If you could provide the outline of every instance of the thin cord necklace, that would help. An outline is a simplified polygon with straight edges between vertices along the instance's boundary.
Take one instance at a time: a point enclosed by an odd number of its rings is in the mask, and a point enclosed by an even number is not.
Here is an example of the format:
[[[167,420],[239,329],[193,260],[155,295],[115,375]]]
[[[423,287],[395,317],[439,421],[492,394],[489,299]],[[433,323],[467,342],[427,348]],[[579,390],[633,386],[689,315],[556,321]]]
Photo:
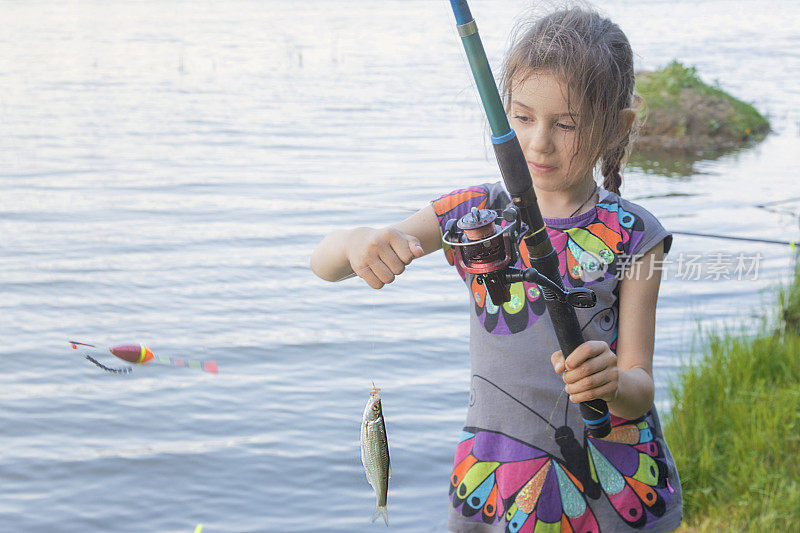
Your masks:
[[[570,218],[574,216],[594,195],[597,191],[598,190],[598,186],[595,182],[595,187],[592,192],[590,196],[567,218]]]

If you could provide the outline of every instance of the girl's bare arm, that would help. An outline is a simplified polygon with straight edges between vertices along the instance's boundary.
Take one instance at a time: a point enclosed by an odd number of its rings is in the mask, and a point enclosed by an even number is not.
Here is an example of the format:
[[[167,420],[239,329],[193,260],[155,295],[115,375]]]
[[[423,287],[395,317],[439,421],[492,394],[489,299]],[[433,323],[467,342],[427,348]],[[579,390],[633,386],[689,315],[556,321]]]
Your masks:
[[[654,398],[653,365],[656,307],[661,278],[660,267],[663,263],[663,241],[654,247],[632,265],[621,282],[619,301],[619,314],[618,337],[616,354],[619,373],[619,384],[615,400],[609,404],[610,409],[619,416],[630,419],[643,415],[652,407]]]
[[[311,269],[319,277],[328,281],[338,281],[349,276],[354,272],[373,288],[378,289],[393,281],[413,259],[420,257],[441,248],[440,231],[439,224],[432,206],[428,205],[408,218],[396,224],[382,228],[359,227],[348,230],[335,231],[326,236],[313,252],[311,258]]]
[[[589,340],[580,345],[565,359],[561,351],[554,352],[550,359],[556,372],[563,375],[566,392],[570,394],[571,401],[582,402],[597,398],[607,401],[612,413],[625,419],[635,419],[645,414],[653,406],[654,390],[652,367],[654,347],[655,312],[660,282],[660,272],[658,268],[663,258],[663,242],[655,246],[629,268],[620,285],[618,336],[616,353],[611,350],[606,342]]]

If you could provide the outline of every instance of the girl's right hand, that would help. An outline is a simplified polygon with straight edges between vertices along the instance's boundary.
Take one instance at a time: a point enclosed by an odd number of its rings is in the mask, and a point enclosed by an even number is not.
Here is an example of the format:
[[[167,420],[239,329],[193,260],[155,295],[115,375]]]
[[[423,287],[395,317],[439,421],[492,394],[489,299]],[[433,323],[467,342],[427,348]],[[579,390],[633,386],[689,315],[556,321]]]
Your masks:
[[[442,248],[440,227],[433,205],[428,205],[401,222],[382,229],[360,227],[349,230],[336,230],[327,235],[314,250],[310,259],[310,267],[317,276],[327,281],[334,282],[350,278],[354,273],[365,280],[369,286],[378,289],[391,282],[399,275],[412,260]]]
[[[371,288],[378,289],[395,280],[396,276],[404,272],[406,265],[410,264],[412,260],[425,254],[419,239],[415,236],[404,233],[391,227],[381,229],[365,228],[359,228],[351,232],[346,244],[346,256],[354,273],[363,279]]]

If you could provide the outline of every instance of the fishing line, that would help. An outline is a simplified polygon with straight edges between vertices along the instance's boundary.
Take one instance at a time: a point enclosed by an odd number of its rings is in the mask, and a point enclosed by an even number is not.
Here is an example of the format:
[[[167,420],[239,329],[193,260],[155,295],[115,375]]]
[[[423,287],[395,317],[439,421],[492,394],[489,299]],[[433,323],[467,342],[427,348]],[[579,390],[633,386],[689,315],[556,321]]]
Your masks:
[[[375,292],[371,290],[369,307],[370,311],[370,337],[372,341],[370,349],[370,353],[374,355],[376,354],[376,349],[375,324],[377,319],[376,314]],[[375,388],[373,380],[373,389]]]
[[[490,155],[489,146],[485,141],[491,136],[491,130],[488,118],[484,113],[481,113],[482,118],[480,122],[483,133],[482,137],[483,159],[488,162],[493,160],[493,151]],[[444,10],[447,14],[446,18],[449,22],[451,33],[458,35],[458,27],[455,20],[452,16],[452,8],[449,0],[443,0],[441,3],[445,6]],[[478,109],[482,109],[482,101],[478,87],[470,75],[468,85],[474,100],[473,105],[477,104]],[[460,52],[456,54],[462,63],[463,68],[462,72],[472,72],[467,55],[460,53],[461,48],[456,45]],[[468,89],[462,88],[458,94],[464,94]]]
[[[695,232],[679,231],[669,231],[674,234],[675,234],[699,237],[720,239],[753,242],[772,244],[778,244],[791,246],[793,249],[798,243],[798,241],[789,241],[765,239],[745,237],[730,236],[717,234],[711,234]]]
[[[565,385],[563,386],[558,396],[549,416],[548,424],[550,427],[554,427],[552,421],[555,415],[556,411],[563,396],[565,392]],[[548,428],[546,431],[547,436],[556,441],[555,434],[551,435]],[[565,411],[565,417],[564,426],[567,422],[568,403],[566,405],[567,409]]]
[[[449,0],[444,0],[440,3],[445,6],[444,9],[446,13],[445,19],[449,21],[451,35],[453,34],[458,35],[458,29],[452,14],[451,6]],[[456,43],[455,47],[457,50],[456,54],[462,63],[462,72],[472,72],[466,55],[462,53],[460,48]],[[481,105],[481,101],[477,86],[470,76],[468,84],[474,99],[474,103],[479,106]],[[484,116],[483,127],[488,126],[488,122]],[[466,88],[459,91],[462,93],[466,92]]]
[[[498,385],[492,382],[488,379],[478,374],[473,374],[473,378],[478,378],[490,385],[513,401],[521,406],[547,424],[545,432],[548,437],[554,441],[558,440],[555,435],[550,433],[551,430],[557,431],[558,429],[552,422],[559,405],[565,393],[565,385],[561,390],[552,409],[548,419],[544,417],[532,408]],[[569,402],[566,402],[564,412],[564,426],[568,426]]]
[[[565,385],[561,390],[548,418],[546,419],[538,413],[506,391],[482,376],[474,375],[474,376],[482,379],[496,388],[501,392],[530,411],[548,424],[553,430],[558,429],[551,423],[554,417],[559,404],[565,392]],[[357,270],[350,274],[336,280],[337,282],[352,278],[376,265],[383,262],[382,260]],[[374,317],[375,313],[375,294],[373,292],[370,298],[370,314]],[[371,335],[373,342],[369,352],[375,353],[374,318],[373,318],[371,329]],[[569,406],[569,402],[565,402],[564,425],[567,425]],[[549,430],[545,432],[551,439],[556,440]]]
[[[333,281],[338,282],[346,280],[355,277],[359,276],[359,274],[369,269],[378,264],[382,263],[382,261],[377,262],[373,263],[362,268],[354,271],[353,272]]]
[[[760,204],[756,204],[755,207],[764,208],[768,206],[776,205],[786,203],[797,201],[800,201],[800,196],[796,197],[768,202]]]
[[[337,282],[349,279],[357,276],[361,273],[366,271],[379,264],[383,264],[382,260],[373,263],[354,271],[353,272],[333,281]],[[420,259],[415,257],[414,259]]]
[[[536,411],[514,396],[502,388],[485,377],[477,374],[473,374],[473,378],[477,378],[482,380],[493,387],[524,408],[536,416],[548,425],[548,426],[554,430],[559,429],[551,423],[552,417],[551,413],[551,420],[548,420]],[[550,436],[549,432],[547,436]]]
[[[761,206],[756,206],[756,207],[765,209],[767,211],[774,213],[780,214],[787,215],[800,218],[800,212],[792,210],[776,208]]]

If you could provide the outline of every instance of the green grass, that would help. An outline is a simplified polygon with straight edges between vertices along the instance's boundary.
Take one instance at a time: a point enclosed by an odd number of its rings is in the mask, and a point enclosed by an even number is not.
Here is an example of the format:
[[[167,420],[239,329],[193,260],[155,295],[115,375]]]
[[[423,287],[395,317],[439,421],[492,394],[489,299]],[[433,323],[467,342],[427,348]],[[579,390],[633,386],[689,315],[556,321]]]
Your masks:
[[[666,423],[665,434],[678,467],[683,490],[685,526],[689,531],[800,531],[800,335],[791,327],[800,316],[800,269],[793,284],[779,295],[783,320],[780,328],[770,331],[770,324],[764,324],[761,335],[753,337],[731,332],[706,336],[707,350],[702,360],[686,367],[671,391],[673,406]]]
[[[800,286],[800,267],[798,267],[795,272],[793,284],[787,289],[781,290],[779,294],[779,301],[781,312],[781,319],[784,330],[796,335],[800,335],[800,290],[795,289]]]
[[[642,132],[642,140],[645,145],[648,136],[659,137],[654,142],[663,144],[665,140],[674,139],[678,146],[688,149],[720,149],[751,141],[762,140],[769,130],[769,122],[751,105],[735,98],[716,86],[706,84],[699,77],[695,67],[687,67],[675,60],[665,67],[654,72],[645,72],[637,74],[636,91],[647,104],[640,113],[640,118],[647,117]]]

